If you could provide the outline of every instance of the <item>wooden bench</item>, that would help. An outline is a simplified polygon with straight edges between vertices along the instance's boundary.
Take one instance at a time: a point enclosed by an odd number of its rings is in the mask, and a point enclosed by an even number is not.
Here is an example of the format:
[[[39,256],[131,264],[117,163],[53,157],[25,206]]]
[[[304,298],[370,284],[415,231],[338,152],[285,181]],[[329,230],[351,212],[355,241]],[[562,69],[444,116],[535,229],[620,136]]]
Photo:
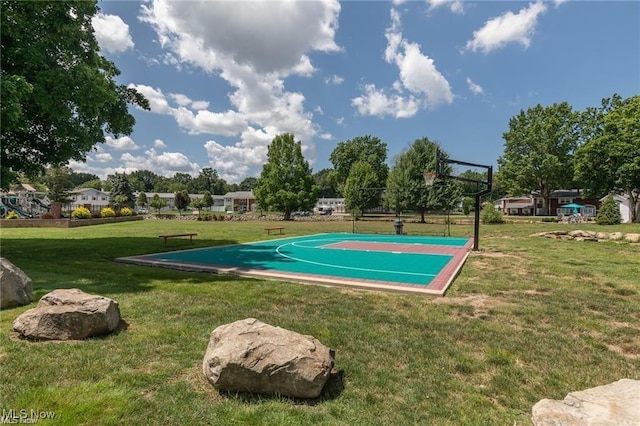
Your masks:
[[[193,236],[197,236],[197,233],[183,233],[181,234],[174,234],[160,235],[159,238],[163,238],[164,240],[164,244],[166,247],[168,238],[181,237],[185,237],[189,236],[191,245],[193,242]]]
[[[268,232],[268,235],[270,235],[271,231],[279,230],[279,234],[283,234],[284,228],[285,227],[269,227],[264,229]]]

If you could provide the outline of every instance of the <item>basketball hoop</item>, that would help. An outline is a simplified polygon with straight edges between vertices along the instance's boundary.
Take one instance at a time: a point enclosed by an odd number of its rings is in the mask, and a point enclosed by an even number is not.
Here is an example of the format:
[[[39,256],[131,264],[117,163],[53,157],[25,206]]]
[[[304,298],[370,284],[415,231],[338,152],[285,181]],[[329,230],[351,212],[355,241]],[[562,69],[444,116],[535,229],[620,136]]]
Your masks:
[[[434,182],[436,178],[436,173],[434,172],[424,172],[423,174],[425,183],[427,187],[430,187],[434,185]]]

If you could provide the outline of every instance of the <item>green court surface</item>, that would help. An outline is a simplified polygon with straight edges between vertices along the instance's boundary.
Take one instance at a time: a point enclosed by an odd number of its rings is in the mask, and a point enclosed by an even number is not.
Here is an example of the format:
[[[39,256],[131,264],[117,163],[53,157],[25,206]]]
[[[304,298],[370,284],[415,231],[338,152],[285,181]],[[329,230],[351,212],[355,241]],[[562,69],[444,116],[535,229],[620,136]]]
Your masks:
[[[443,295],[464,262],[472,245],[472,240],[465,238],[385,235],[346,234],[320,234],[300,237],[284,238],[251,243],[169,252],[116,259],[121,262],[205,272],[228,273],[257,277],[292,280],[308,283],[364,288],[375,290],[396,291],[439,295]]]

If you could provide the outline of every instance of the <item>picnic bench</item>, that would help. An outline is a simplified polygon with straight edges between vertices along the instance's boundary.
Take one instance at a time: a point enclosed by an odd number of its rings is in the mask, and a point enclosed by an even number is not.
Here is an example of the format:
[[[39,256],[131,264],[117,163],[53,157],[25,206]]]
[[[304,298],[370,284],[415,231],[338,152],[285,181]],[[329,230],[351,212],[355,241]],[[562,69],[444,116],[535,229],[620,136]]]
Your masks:
[[[163,238],[164,240],[164,244],[166,247],[168,238],[181,237],[185,237],[189,236],[191,245],[193,242],[193,236],[197,236],[197,233],[182,233],[180,234],[172,234],[160,235],[159,238]]]
[[[283,226],[276,226],[272,227],[268,227],[264,229],[268,232],[268,235],[270,235],[271,231],[274,231],[279,230],[279,234],[283,234],[284,228]]]

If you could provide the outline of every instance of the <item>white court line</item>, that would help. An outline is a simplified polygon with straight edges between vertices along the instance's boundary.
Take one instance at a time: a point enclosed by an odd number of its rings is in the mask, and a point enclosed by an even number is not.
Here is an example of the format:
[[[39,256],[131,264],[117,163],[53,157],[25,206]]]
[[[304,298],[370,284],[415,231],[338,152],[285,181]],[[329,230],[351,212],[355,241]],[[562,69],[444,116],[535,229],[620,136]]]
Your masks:
[[[289,245],[296,246],[296,242],[281,245],[276,248],[276,253],[286,258],[300,262],[321,266],[332,268],[344,269],[360,271],[383,273],[391,273],[395,274],[408,275],[430,277],[434,277],[438,274],[417,273],[400,271],[384,270],[367,268],[363,268],[344,266],[339,265],[329,264],[318,262],[302,259],[287,255],[279,251],[284,247]],[[299,246],[306,248],[317,248],[315,247],[311,247]],[[310,240],[313,241],[323,241],[321,240]]]

